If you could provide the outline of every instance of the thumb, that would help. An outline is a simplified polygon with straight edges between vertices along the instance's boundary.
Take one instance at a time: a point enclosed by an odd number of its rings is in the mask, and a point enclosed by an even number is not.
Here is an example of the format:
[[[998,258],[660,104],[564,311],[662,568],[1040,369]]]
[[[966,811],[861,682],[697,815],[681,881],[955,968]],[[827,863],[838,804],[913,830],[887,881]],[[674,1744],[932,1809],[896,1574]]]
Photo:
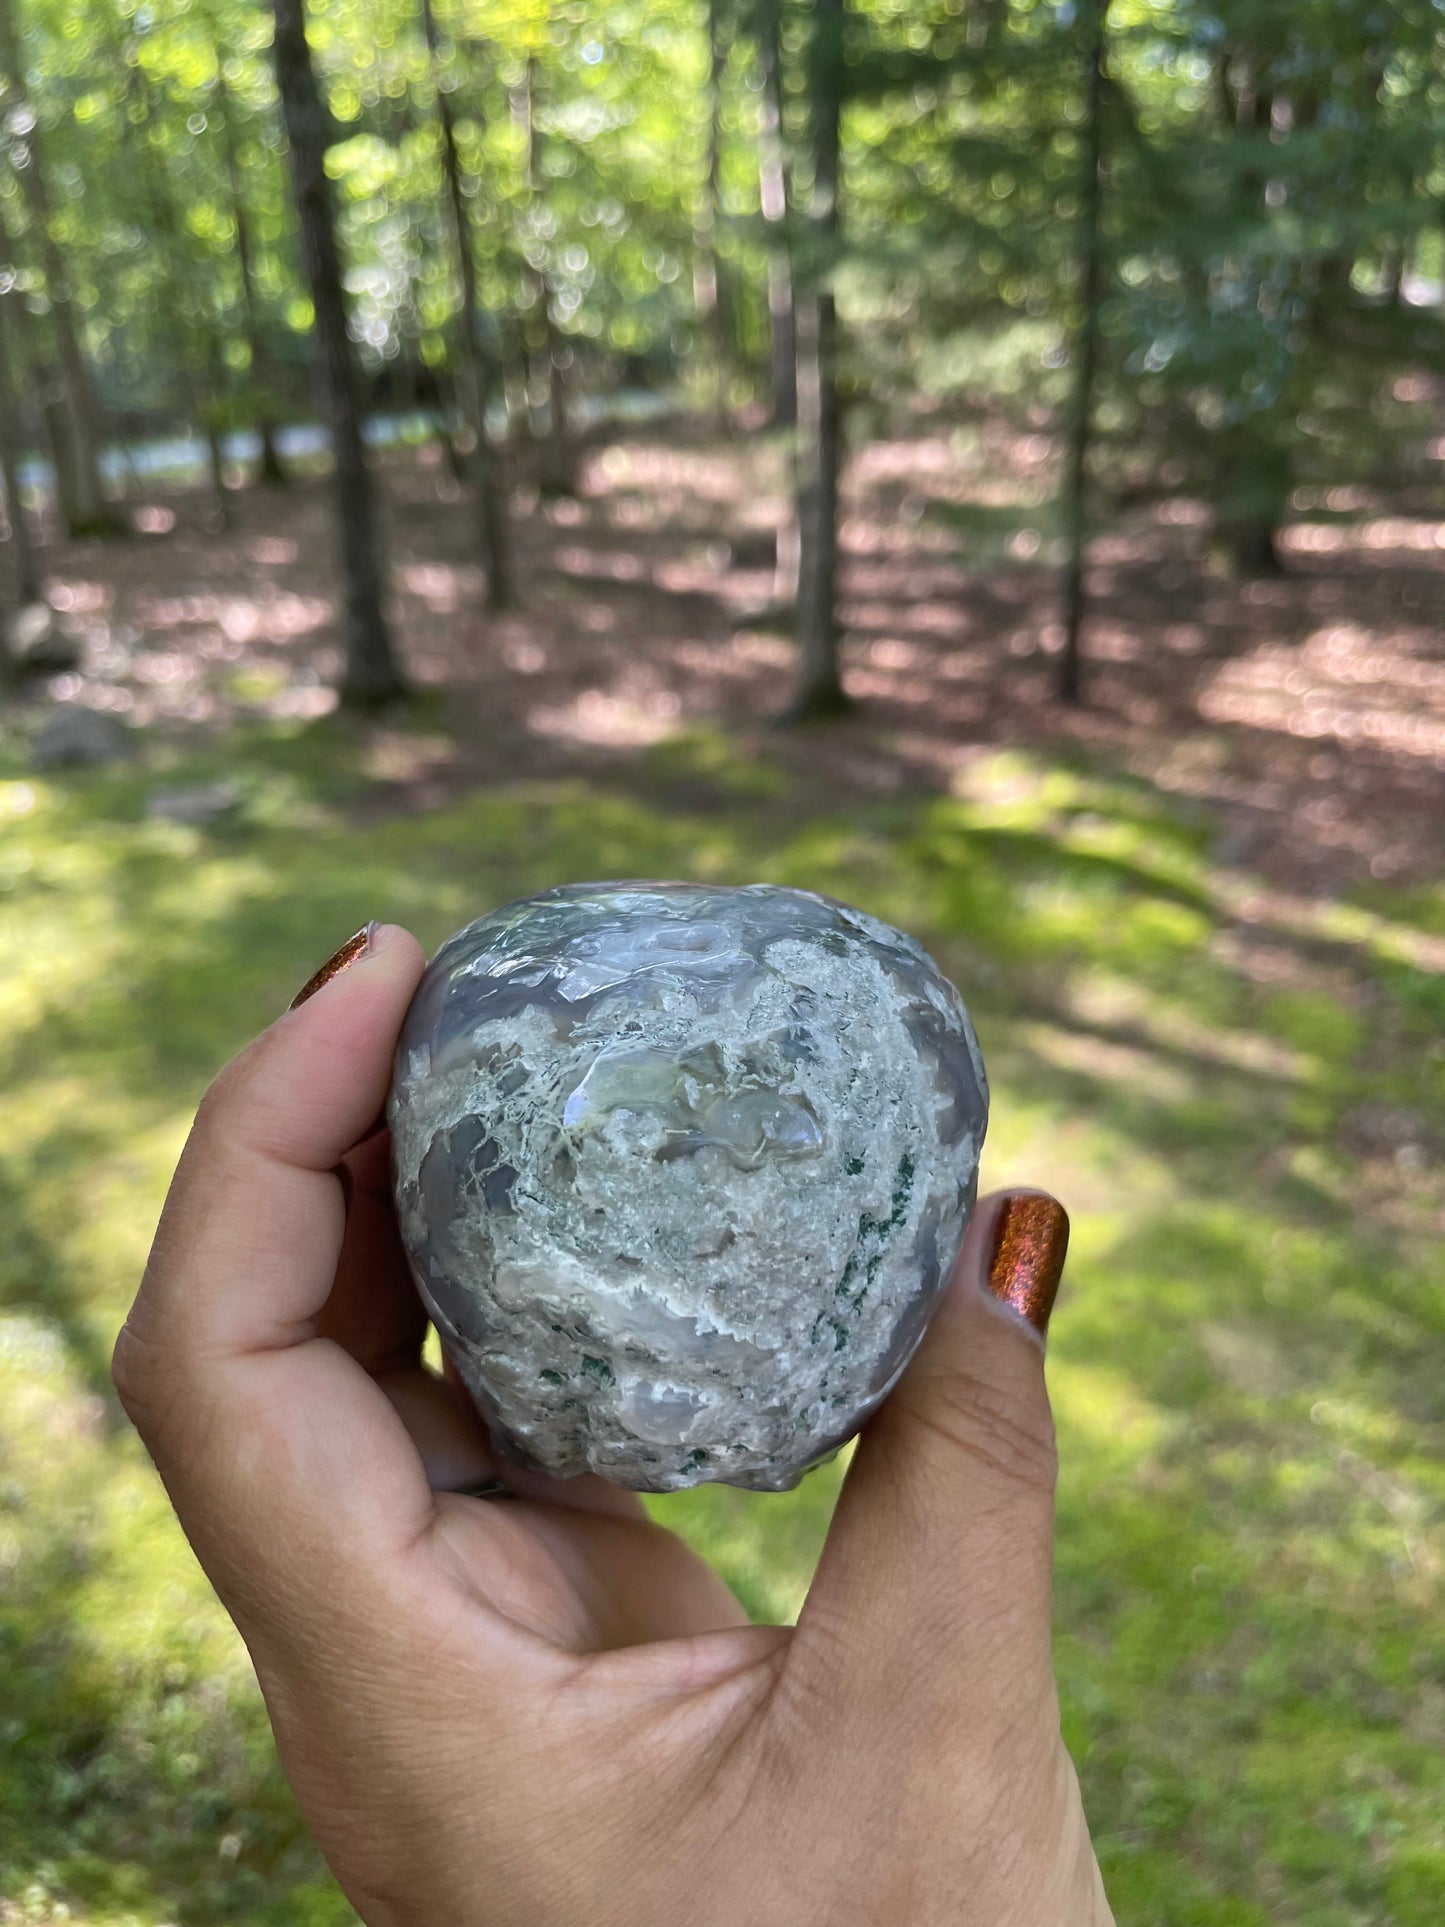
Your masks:
[[[931,1716],[988,1730],[1013,1720],[1029,1697],[1051,1705],[1050,1622],[1055,1444],[1044,1376],[1043,1333],[1062,1269],[1069,1224],[1061,1205],[1041,1192],[1014,1192],[983,1199],[974,1214],[956,1269],[917,1354],[860,1438],[796,1637],[804,1666],[814,1646],[860,1716],[893,1719],[926,1694]]]

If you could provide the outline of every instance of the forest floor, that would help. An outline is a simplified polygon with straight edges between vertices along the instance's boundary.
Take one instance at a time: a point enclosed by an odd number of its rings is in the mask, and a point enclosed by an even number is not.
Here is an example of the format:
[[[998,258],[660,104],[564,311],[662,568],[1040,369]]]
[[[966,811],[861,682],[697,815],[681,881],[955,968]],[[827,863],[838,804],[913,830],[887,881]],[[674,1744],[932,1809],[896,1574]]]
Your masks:
[[[1436,506],[1335,498],[1289,530],[1282,578],[1239,585],[1213,571],[1196,504],[1135,510],[1096,545],[1089,706],[1070,713],[1048,697],[1057,639],[1047,444],[940,432],[869,446],[850,466],[842,585],[853,718],[797,735],[769,726],[788,696],[789,647],[748,615],[766,601],[782,466],[767,440],[708,446],[678,428],[590,449],[577,497],[518,517],[525,612],[484,619],[466,500],[424,454],[385,469],[398,635],[419,699],[381,719],[335,715],[336,583],[325,489],[235,495],[229,534],[208,534],[200,495],[144,496],[135,540],[50,555],[51,597],[83,653],[78,666],[11,699],[0,724],[0,1675],[0,1920],[119,1927],[338,1927],[352,1918],[307,1843],[273,1763],[254,1687],[110,1395],[106,1361],[196,1097],[216,1065],[275,1013],[333,945],[371,915],[407,921],[429,945],[493,902],[564,879],[625,874],[771,880],[825,889],[917,931],[963,988],[980,1026],[995,1095],[984,1178],[1051,1185],[1074,1213],[1074,1250],[1049,1349],[1060,1437],[1059,1655],[1065,1722],[1123,1927],[1437,1927],[1445,1867],[1445,1422],[1440,1393],[1445,1215],[1445,661],[1445,525]],[[784,1499],[707,1488],[658,1503],[765,1618],[796,1612],[837,1490],[836,1464]],[[58,700],[110,709],[133,728],[133,755],[102,770],[36,773],[27,741]]]
[[[1438,640],[1445,599],[1445,525],[1436,501],[1408,513],[1361,490],[1335,490],[1285,532],[1285,574],[1241,584],[1211,564],[1205,505],[1185,498],[1123,513],[1092,548],[1087,707],[1071,712],[1050,697],[1060,634],[1050,440],[988,428],[871,443],[848,466],[841,541],[846,677],[859,711],[846,725],[771,741],[770,753],[825,798],[950,788],[984,749],[1006,746],[1075,753],[1205,807],[1218,835],[1218,856],[1312,895],[1366,880],[1425,881],[1445,876],[1445,665]],[[432,447],[385,469],[397,639],[410,678],[434,696],[434,733],[376,734],[377,806],[427,807],[488,781],[625,769],[636,750],[704,724],[752,746],[787,699],[793,652],[782,634],[748,619],[771,601],[773,539],[784,505],[781,452],[768,437],[704,443],[682,423],[661,436],[607,441],[584,456],[577,498],[534,505],[515,522],[523,611],[497,620],[484,614],[472,508]],[[138,505],[135,542],[82,544],[54,557],[53,598],[86,644],[80,668],[44,693],[109,708],[138,724],[204,725],[327,714],[338,675],[337,584],[328,490],[313,478],[284,493],[234,492],[228,531],[213,532],[205,495],[155,493]]]

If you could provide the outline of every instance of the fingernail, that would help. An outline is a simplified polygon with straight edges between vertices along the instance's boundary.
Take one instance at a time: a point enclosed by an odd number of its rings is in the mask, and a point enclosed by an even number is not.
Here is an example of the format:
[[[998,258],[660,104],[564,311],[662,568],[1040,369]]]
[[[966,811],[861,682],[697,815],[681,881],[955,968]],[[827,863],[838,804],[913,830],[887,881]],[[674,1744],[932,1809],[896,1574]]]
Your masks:
[[[1060,1204],[1050,1196],[1011,1196],[1000,1210],[987,1284],[994,1295],[1030,1321],[1041,1334],[1046,1332],[1062,1273],[1069,1236],[1069,1218]]]
[[[354,963],[366,952],[378,927],[376,921],[367,924],[344,943],[308,981],[294,999],[289,1008],[293,1010],[303,1004]]]

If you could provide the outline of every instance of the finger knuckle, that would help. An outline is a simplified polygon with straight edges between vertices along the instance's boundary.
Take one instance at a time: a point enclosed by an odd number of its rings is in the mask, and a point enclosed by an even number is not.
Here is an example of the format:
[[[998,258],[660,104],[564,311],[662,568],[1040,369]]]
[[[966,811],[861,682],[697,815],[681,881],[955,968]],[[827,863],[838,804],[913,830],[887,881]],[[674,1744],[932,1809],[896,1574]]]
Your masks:
[[[232,1111],[238,1099],[243,1097],[250,1081],[250,1046],[216,1074],[202,1096],[196,1115],[196,1128],[203,1131],[211,1129]]]
[[[973,1375],[959,1372],[932,1380],[914,1416],[955,1450],[1013,1484],[1052,1496],[1057,1482],[1058,1459],[1055,1429],[1047,1411],[1035,1412],[1023,1408],[1004,1391]]]
[[[163,1395],[167,1376],[161,1368],[157,1343],[129,1319],[118,1335],[112,1357],[112,1380],[123,1410],[143,1437],[152,1436],[161,1429],[168,1400]]]

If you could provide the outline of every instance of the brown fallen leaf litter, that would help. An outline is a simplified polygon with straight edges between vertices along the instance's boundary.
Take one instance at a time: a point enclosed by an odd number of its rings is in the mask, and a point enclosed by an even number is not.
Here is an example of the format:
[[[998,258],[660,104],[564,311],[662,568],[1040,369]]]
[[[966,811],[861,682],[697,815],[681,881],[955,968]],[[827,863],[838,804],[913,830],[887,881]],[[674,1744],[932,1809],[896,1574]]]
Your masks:
[[[1123,513],[1092,547],[1087,707],[1071,713],[1050,698],[1060,626],[1047,510],[1050,443],[1035,435],[963,445],[938,432],[870,444],[849,462],[843,503],[841,594],[846,682],[859,707],[847,721],[788,735],[769,728],[788,696],[792,648],[767,621],[775,532],[785,512],[777,447],[762,436],[716,444],[677,424],[588,447],[575,500],[518,502],[516,541],[525,608],[498,619],[485,615],[471,504],[432,448],[382,468],[397,640],[410,677],[437,696],[435,732],[375,722],[376,808],[426,808],[476,784],[619,768],[638,747],[700,725],[722,727],[785,763],[822,808],[852,796],[947,788],[984,748],[1065,749],[1194,801],[1214,823],[1216,861],[1303,896],[1329,895],[1368,879],[1411,886],[1445,871],[1445,524],[1439,503],[1352,502],[1354,520],[1300,518],[1284,536],[1285,573],[1265,581],[1235,582],[1211,561],[1204,505],[1183,498]],[[206,736],[243,717],[325,715],[340,666],[334,533],[325,483],[305,478],[286,491],[234,490],[227,533],[214,532],[200,492],[154,492],[133,503],[135,540],[46,549],[50,600],[82,651],[77,667],[29,688],[22,715],[59,700],[91,705],[168,736]]]

